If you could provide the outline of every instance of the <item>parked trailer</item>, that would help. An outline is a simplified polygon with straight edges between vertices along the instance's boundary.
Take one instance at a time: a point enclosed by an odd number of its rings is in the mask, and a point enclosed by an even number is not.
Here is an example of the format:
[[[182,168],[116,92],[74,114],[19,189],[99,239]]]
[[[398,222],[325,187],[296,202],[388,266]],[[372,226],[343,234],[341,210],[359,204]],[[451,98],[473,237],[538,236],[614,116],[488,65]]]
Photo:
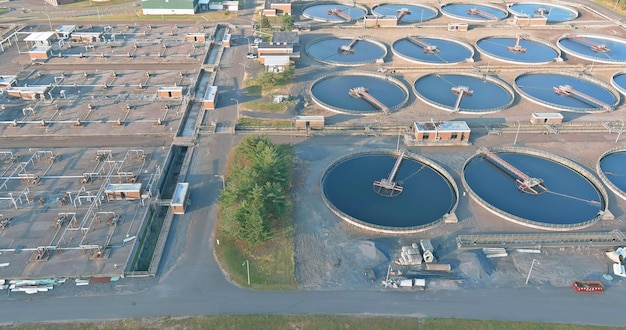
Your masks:
[[[572,287],[573,285],[573,289],[577,292],[586,293],[600,293],[604,291],[604,285],[599,281],[574,281]]]

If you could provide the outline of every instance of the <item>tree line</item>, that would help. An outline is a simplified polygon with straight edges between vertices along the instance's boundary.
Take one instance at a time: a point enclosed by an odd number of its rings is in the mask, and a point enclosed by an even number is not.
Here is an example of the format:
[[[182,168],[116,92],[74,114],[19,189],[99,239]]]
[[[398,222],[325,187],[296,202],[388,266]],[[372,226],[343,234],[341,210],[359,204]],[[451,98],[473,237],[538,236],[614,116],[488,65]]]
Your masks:
[[[236,150],[233,161],[226,180],[226,186],[221,195],[219,201],[221,209],[221,226],[226,234],[245,241],[253,245],[261,243],[272,236],[272,228],[291,212],[291,202],[288,196],[291,182],[291,149],[279,147],[263,136],[247,136],[241,141]]]

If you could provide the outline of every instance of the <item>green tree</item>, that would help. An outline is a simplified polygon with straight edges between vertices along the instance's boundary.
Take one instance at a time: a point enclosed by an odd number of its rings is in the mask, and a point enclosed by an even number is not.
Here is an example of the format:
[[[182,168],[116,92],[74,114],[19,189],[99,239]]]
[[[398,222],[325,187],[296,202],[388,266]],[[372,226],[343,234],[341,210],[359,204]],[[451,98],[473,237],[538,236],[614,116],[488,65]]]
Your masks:
[[[295,19],[290,15],[283,15],[281,21],[282,19],[282,24],[285,31],[291,31],[294,29],[295,25]]]
[[[235,158],[237,163],[230,168],[226,187],[222,193],[219,202],[222,207],[221,218],[221,226],[228,234],[254,245],[262,242],[271,236],[273,227],[277,221],[288,215],[290,208],[288,193],[290,182],[290,167],[291,161],[284,148],[280,148],[271,142],[266,136],[247,136],[240,142]]]
[[[262,15],[261,20],[261,28],[271,28],[271,24],[268,17],[264,15]]]

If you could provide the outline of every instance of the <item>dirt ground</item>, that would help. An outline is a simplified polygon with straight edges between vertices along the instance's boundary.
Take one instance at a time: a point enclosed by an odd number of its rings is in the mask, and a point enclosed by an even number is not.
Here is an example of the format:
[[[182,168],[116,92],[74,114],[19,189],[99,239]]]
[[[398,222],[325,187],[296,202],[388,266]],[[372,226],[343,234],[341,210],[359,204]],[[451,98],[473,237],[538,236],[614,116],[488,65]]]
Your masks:
[[[536,261],[528,285],[566,287],[578,279],[600,279],[608,270],[610,262],[604,254],[604,248],[544,248],[540,254],[519,253],[510,248],[508,257],[487,259],[481,250],[459,251],[454,240],[457,235],[475,233],[524,233],[537,231],[522,226],[513,224],[485,210],[468,196],[463,196],[461,186],[459,205],[456,212],[460,222],[453,224],[441,224],[422,233],[402,235],[377,234],[356,227],[342,220],[329,210],[322,200],[320,181],[326,168],[336,160],[348,154],[366,150],[389,149],[395,147],[395,138],[331,137],[314,137],[296,146],[296,167],[294,178],[296,220],[295,227],[295,246],[296,278],[304,288],[314,290],[347,289],[381,289],[380,280],[385,277],[388,265],[398,258],[401,247],[423,239],[431,239],[439,262],[452,264],[451,273],[421,273],[421,266],[393,266],[394,270],[400,269],[406,274],[413,272],[427,276],[427,289],[445,289],[523,286],[534,258]],[[544,137],[544,141],[527,143],[523,146],[549,151],[565,157],[571,156],[591,172],[600,154],[615,145],[608,141],[594,143],[592,148],[575,143],[565,152],[557,152],[565,145],[560,141],[550,141],[551,137]],[[466,159],[474,153],[477,146],[462,148],[412,148],[408,150],[434,160],[441,165],[459,182],[461,169]],[[606,231],[618,228],[624,230],[623,218],[625,202],[610,197],[609,208],[616,216],[617,220],[600,222],[583,231]],[[476,142],[481,145],[491,145],[503,137],[488,136]],[[373,268],[377,279],[371,282],[366,275],[367,268]],[[626,282],[617,277],[610,285],[624,286]]]

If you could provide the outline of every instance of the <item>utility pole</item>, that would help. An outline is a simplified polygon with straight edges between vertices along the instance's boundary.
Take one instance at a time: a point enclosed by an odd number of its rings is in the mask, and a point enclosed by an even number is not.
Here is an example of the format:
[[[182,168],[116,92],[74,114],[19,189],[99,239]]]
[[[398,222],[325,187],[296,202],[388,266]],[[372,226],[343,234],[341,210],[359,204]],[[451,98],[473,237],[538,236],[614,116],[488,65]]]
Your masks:
[[[531,264],[531,267],[530,267],[528,275],[526,279],[525,284],[528,284],[529,279],[532,271],[533,269],[534,264],[537,263],[539,266],[539,261],[535,259],[534,258]]]
[[[250,275],[249,264],[249,260],[246,260],[243,264],[242,262],[242,266],[246,265],[247,273],[247,283],[249,287],[250,285]]]

